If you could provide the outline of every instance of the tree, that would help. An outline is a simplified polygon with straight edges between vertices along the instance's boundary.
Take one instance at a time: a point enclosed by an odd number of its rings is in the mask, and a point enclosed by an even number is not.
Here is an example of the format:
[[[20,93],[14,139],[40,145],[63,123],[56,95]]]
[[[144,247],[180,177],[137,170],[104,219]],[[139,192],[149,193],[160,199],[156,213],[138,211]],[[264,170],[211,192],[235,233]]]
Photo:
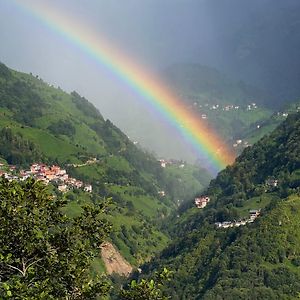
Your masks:
[[[41,183],[30,179],[22,183],[15,181],[9,182],[3,177],[0,181],[0,299],[95,299],[97,295],[107,294],[109,287],[103,278],[92,279],[89,270],[92,259],[99,254],[99,246],[110,231],[110,225],[99,217],[106,209],[105,201],[97,205],[84,207],[81,215],[75,218],[69,218],[61,211],[66,202],[49,194],[46,187]]]
[[[147,279],[142,279],[139,283],[135,280],[132,280],[128,290],[122,290],[120,296],[122,300],[167,300],[171,298],[163,295],[162,287],[164,283],[170,279],[171,273],[168,269],[164,268],[164,270],[160,273],[156,273],[155,279],[145,280]]]

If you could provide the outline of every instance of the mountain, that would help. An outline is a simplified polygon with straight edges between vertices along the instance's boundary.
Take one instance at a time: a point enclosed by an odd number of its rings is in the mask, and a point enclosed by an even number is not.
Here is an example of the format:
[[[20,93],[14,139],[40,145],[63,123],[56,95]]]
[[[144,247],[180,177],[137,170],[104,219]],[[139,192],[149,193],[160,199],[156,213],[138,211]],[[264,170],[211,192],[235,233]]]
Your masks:
[[[248,141],[248,143],[252,144],[256,142],[260,139],[265,135],[270,133],[282,122],[286,119],[288,115],[296,113],[300,111],[300,102],[298,101],[294,101],[291,103],[289,103],[285,105],[279,110],[271,115],[271,117],[265,119],[258,123],[253,126],[250,127],[248,131],[244,132],[244,135],[241,136],[241,138]]]
[[[271,95],[262,90],[246,84],[242,81],[238,82],[221,73],[216,69],[198,64],[192,64],[183,63],[171,65],[160,73],[161,83],[167,87],[185,103],[187,108],[195,111],[199,114],[199,118],[208,123],[223,139],[233,151],[238,150],[233,148],[233,144],[243,136],[251,129],[270,117],[276,111],[265,106],[265,101],[266,103]],[[135,116],[130,118],[124,114],[122,119],[118,120],[118,124],[133,138],[143,146],[156,152],[160,156],[167,157],[170,152],[172,157],[189,161],[194,163],[197,158],[182,142],[182,138],[178,137],[175,132],[163,124],[156,115],[148,114],[142,114],[141,109],[137,109],[136,112],[130,112]],[[140,123],[140,127],[135,125]],[[236,153],[240,153],[239,149]]]
[[[207,184],[210,177],[206,171],[198,167],[186,165],[181,169],[182,163],[176,162],[166,168],[162,168],[156,157],[138,148],[124,133],[108,120],[105,120],[101,114],[92,104],[75,92],[68,94],[61,90],[49,85],[39,78],[29,74],[20,73],[0,64],[0,155],[4,164],[15,165],[17,169],[28,169],[29,165],[33,163],[55,164],[65,168],[69,175],[93,186],[93,193],[87,193],[76,189],[62,195],[68,202],[65,210],[68,215],[75,216],[82,210],[82,206],[90,202],[98,201],[99,197],[112,198],[113,204],[108,213],[107,219],[113,223],[114,229],[110,239],[120,252],[134,266],[138,266],[142,262],[149,259],[153,254],[164,247],[169,239],[168,234],[161,229],[161,224],[167,215],[177,208],[178,200],[186,200],[185,196],[192,197]],[[95,268],[100,270],[104,267],[100,261],[95,264]],[[183,195],[183,191],[188,191],[187,195]]]
[[[270,117],[274,111],[265,105],[271,96],[264,91],[241,81],[237,82],[213,68],[196,64],[177,64],[165,69],[164,76],[166,83],[178,96],[189,107],[198,113],[203,122],[208,122],[225,141],[232,147],[235,141],[241,139],[250,128],[255,127],[266,119]]]
[[[174,272],[174,277],[168,286],[167,290],[172,299],[296,299],[300,291],[300,271],[299,266],[300,252],[298,247],[300,240],[299,226],[300,174],[300,112],[291,115],[269,135],[264,137],[251,147],[246,148],[233,165],[228,167],[219,173],[216,179],[212,180],[204,195],[211,199],[205,208],[201,209],[195,207],[186,209],[177,219],[172,226],[174,241],[157,257],[149,264],[144,267],[145,273],[160,269],[163,265]]]
[[[200,104],[210,103],[211,104],[227,105],[231,104],[236,105],[243,105],[255,101],[257,105],[262,105],[270,95],[260,89],[251,86],[242,81],[236,82],[216,69],[211,67],[198,64],[181,63],[172,65],[164,70],[163,75],[171,89],[176,91],[188,104],[192,104],[196,101]]]

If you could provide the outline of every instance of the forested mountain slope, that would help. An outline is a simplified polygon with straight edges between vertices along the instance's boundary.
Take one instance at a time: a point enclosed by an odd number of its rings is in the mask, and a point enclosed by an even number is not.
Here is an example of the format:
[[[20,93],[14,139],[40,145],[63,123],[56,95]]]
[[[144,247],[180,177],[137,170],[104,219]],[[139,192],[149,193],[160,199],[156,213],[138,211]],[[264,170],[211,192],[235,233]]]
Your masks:
[[[265,137],[253,146],[246,149],[233,165],[220,172],[217,178],[213,180],[205,193],[212,199],[204,209],[191,208],[184,212],[173,227],[174,232],[179,238],[170,245],[149,265],[145,266],[145,270],[159,269],[162,265],[174,271],[174,277],[167,290],[173,299],[296,299],[300,291],[300,266],[299,262],[300,256],[299,248],[300,236],[299,227],[300,209],[300,112],[289,116],[273,133]],[[249,210],[256,210],[259,216],[250,223],[249,219]]]

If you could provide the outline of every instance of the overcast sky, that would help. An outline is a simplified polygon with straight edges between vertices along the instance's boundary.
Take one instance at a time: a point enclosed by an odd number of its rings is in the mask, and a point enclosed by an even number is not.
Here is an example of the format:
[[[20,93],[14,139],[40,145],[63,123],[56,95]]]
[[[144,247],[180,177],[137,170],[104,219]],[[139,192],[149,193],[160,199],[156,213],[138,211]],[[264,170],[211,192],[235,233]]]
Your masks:
[[[183,62],[199,62],[203,64],[217,64],[220,59],[222,48],[218,47],[220,37],[219,14],[231,14],[231,9],[217,0],[114,0],[38,0],[50,4],[68,16],[78,19],[79,23],[84,23],[97,30],[99,34],[109,38],[117,48],[142,65],[145,69],[149,68],[159,72],[172,63]],[[103,70],[102,66],[97,65],[78,49],[47,28],[38,20],[27,14],[10,0],[0,0],[0,38],[2,42],[0,49],[0,60],[12,68],[36,74],[49,82],[59,86],[68,91],[77,90],[99,106],[102,112],[110,117],[113,103],[119,95],[124,95],[123,85]],[[232,14],[232,23],[239,22],[244,18],[239,14]],[[226,1],[233,4],[237,0]],[[26,4],[26,0],[20,1]]]
[[[127,55],[143,67],[159,73],[171,64],[181,62],[190,62],[213,66],[226,71],[228,66],[227,52],[228,48],[226,44],[245,25],[255,21],[258,16],[264,18],[300,1],[296,0],[75,0],[38,0],[54,7],[67,16],[73,18],[97,31],[100,36],[108,37],[116,48]],[[106,118],[110,118],[116,125],[123,127],[135,113],[147,113],[139,101],[128,89],[126,85],[90,58],[78,48],[51,30],[40,21],[20,8],[15,0],[0,0],[0,61],[12,68],[37,75],[46,81],[67,91],[75,90],[95,104]],[[31,2],[35,0],[18,0],[23,3]],[[124,109],[130,106],[132,115]]]

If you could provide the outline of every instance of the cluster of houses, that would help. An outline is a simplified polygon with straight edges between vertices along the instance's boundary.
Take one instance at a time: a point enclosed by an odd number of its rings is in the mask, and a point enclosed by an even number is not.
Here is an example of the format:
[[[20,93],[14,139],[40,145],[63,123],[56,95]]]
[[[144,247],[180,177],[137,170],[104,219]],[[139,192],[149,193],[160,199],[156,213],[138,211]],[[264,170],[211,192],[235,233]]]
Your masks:
[[[76,168],[85,166],[95,164],[99,162],[99,161],[101,161],[96,158],[92,158],[88,160],[84,163],[80,164],[69,164],[66,166],[71,166]]]
[[[281,116],[286,118],[286,116],[287,118],[289,114],[288,113],[288,112],[277,112],[277,116]],[[297,111],[299,111],[299,107],[298,106]]]
[[[257,107],[256,103],[252,103],[247,105],[247,109],[248,111],[251,110],[257,109]]]
[[[253,223],[260,215],[260,210],[250,210],[249,213],[249,217],[248,219],[244,219],[237,221],[230,222],[230,221],[221,222],[217,222],[216,221],[215,226],[220,229],[221,228],[227,228],[243,226],[249,223]]]
[[[46,164],[38,164],[38,163],[30,165],[30,170],[21,170],[18,174],[16,171],[16,166],[9,165],[8,167],[1,163],[0,164],[0,176],[3,176],[10,181],[15,180],[25,180],[31,176],[37,180],[41,181],[47,185],[50,183],[56,183],[58,187],[58,190],[64,193],[68,191],[73,188],[82,189],[87,192],[92,193],[92,185],[88,184],[85,184],[81,181],[71,177],[70,178],[65,169],[61,169],[60,167],[55,165],[51,166],[47,166]]]
[[[183,161],[173,159],[167,160],[163,159],[159,159],[158,162],[159,162],[161,167],[166,169],[167,165],[176,165],[180,168],[184,168],[185,166],[185,162]]]
[[[234,148],[246,148],[252,145],[247,141],[244,141],[240,139],[237,139],[233,145]]]
[[[248,223],[253,223],[255,220],[260,214],[260,210],[250,210],[249,213],[249,218],[231,222],[232,221],[219,222],[215,223],[215,226],[218,228],[224,228],[237,227],[245,225]],[[208,196],[204,196],[205,195],[195,198],[194,202],[197,208],[202,209],[207,206],[207,205],[210,201],[210,199]]]
[[[230,104],[221,106],[218,104],[210,104],[206,103],[202,105],[195,101],[194,103],[193,101],[193,106],[202,109],[200,108],[205,108],[211,110],[218,110],[229,111],[233,110],[246,109],[247,111],[254,110],[258,108],[257,104],[254,102],[251,103],[246,105],[245,107],[240,107],[242,106]]]
[[[194,202],[197,208],[201,209],[203,208],[209,203],[210,199],[208,196],[201,196],[196,198],[195,198]]]
[[[232,105],[227,105],[221,109],[224,111],[237,110],[241,107],[240,106]]]

